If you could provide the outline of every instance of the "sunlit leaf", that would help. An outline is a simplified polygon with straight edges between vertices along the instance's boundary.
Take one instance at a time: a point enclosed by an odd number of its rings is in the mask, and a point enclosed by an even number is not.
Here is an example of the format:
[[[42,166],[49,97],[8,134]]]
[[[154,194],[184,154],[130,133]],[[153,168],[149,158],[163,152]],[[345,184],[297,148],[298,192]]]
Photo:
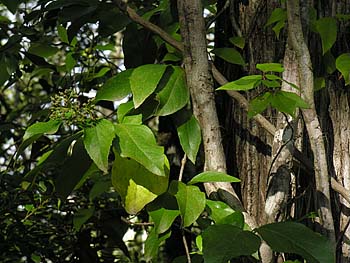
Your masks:
[[[248,75],[250,76],[245,76],[239,79],[228,83],[224,85],[217,89],[218,90],[235,90],[240,91],[249,90],[254,88],[259,85],[262,79],[262,75]]]
[[[341,55],[336,59],[336,67],[341,73],[345,81],[346,86],[347,85],[350,85],[350,53],[345,53]]]
[[[207,172],[203,172],[193,177],[188,184],[192,184],[208,182],[240,182],[240,179],[237,178],[232,176],[225,173],[213,171],[205,171]]]
[[[23,141],[25,141],[34,136],[38,135],[49,134],[53,134],[57,132],[59,128],[62,123],[62,121],[58,120],[50,120],[46,122],[38,122],[28,127],[23,137]]]
[[[257,63],[256,68],[264,72],[276,72],[280,73],[284,71],[282,64],[278,63],[265,63],[261,64],[258,64]]]

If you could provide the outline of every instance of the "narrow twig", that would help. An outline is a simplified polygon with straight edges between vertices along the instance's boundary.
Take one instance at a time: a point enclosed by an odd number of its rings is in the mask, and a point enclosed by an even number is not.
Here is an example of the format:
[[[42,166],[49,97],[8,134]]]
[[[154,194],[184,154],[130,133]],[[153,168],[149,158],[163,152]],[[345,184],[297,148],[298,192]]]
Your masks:
[[[182,232],[182,238],[186,254],[187,260],[188,263],[191,263],[191,259],[189,250],[186,238],[184,234],[184,232]]]
[[[181,161],[181,165],[179,174],[178,181],[182,181],[184,169],[187,159],[187,157],[186,153],[185,153]]]
[[[121,215],[121,220],[127,224],[129,225],[142,226],[152,226],[155,224],[152,222],[132,222],[124,217],[122,216]]]

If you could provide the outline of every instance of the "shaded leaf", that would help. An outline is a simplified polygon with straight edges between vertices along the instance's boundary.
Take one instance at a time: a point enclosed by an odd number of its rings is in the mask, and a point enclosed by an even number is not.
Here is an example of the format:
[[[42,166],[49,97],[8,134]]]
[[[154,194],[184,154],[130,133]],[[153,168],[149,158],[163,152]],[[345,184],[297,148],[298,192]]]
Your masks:
[[[180,142],[181,145],[184,151],[193,164],[195,164],[196,158],[202,138],[201,136],[201,132],[199,124],[197,120],[193,115],[190,120],[178,127],[177,130]]]
[[[242,49],[244,48],[245,44],[245,38],[241,37],[236,37],[238,36],[229,38],[229,41],[234,45]]]
[[[192,184],[210,182],[240,182],[240,179],[237,178],[232,176],[225,173],[213,171],[205,171],[207,172],[203,172],[193,177],[188,184]]]
[[[74,53],[70,52],[68,53],[67,53],[65,61],[66,65],[66,69],[67,71],[71,71],[75,66],[77,62],[76,61],[73,56],[73,54]]]
[[[32,43],[29,49],[28,50],[29,53],[45,58],[49,57],[57,53],[59,49],[50,45],[46,43]]]
[[[75,215],[74,213],[73,221],[73,225],[75,230],[78,231],[80,230],[81,226],[89,220],[94,213],[95,209],[93,206],[92,207],[85,209],[79,209]]]
[[[66,28],[61,25],[58,25],[57,27],[58,35],[62,42],[67,43],[65,44],[69,44],[69,41],[67,32]]]
[[[266,27],[274,23],[281,21],[285,21],[287,18],[287,11],[285,9],[279,8],[275,8],[271,14],[265,26]]]
[[[108,170],[108,157],[111,145],[113,140],[115,136],[114,125],[109,121],[105,119],[101,119],[94,127],[84,128],[84,144],[87,151],[89,155],[94,162],[102,171],[107,172]]]
[[[335,246],[325,237],[313,231],[302,224],[293,222],[280,222],[262,226],[256,230],[267,243],[274,251],[288,253],[295,253],[305,258],[309,263],[322,263],[335,262]]]
[[[154,229],[152,229],[147,238],[145,242],[145,260],[148,262],[152,260],[152,259],[156,259],[158,255],[158,252],[159,248],[164,241],[170,237],[171,233],[170,231],[160,235],[157,235],[157,234]]]
[[[254,99],[250,101],[249,106],[248,114],[248,118],[252,118],[254,116],[263,112],[270,104],[271,94],[270,92],[266,92],[261,96],[259,96]]]
[[[243,230],[237,227],[230,225],[214,225],[209,227],[202,233],[203,239],[203,253],[204,259],[206,263],[227,263],[227,261],[240,256],[245,255],[251,255],[259,249],[260,243],[260,238],[251,232]]]
[[[324,54],[329,50],[330,50],[334,43],[335,43],[337,36],[337,24],[336,19],[335,19],[331,17],[324,17],[316,21],[316,29],[319,34],[320,34],[322,43],[323,54]]]
[[[244,66],[245,64],[245,62],[242,56],[236,49],[232,48],[217,48],[210,51],[213,53],[217,56],[230,63]]]
[[[318,77],[314,79],[314,91],[318,91],[326,87],[325,78],[323,77]]]

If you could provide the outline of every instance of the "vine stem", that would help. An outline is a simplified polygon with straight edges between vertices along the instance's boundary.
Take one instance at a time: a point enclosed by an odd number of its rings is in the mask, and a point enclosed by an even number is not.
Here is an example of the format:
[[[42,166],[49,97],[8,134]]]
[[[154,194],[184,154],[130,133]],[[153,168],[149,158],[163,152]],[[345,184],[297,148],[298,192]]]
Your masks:
[[[187,262],[190,263],[192,262],[191,259],[189,250],[186,238],[184,234],[184,232],[182,232],[182,238],[186,254]]]

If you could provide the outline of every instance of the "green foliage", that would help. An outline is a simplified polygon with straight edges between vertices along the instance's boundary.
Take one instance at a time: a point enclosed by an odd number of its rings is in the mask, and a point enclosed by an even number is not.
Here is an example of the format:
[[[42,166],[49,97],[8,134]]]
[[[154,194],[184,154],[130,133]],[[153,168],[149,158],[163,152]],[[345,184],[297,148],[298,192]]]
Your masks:
[[[203,172],[193,177],[188,183],[188,184],[192,184],[210,182],[239,182],[241,181],[237,178],[221,172],[209,171],[205,172]]]
[[[267,27],[273,24],[274,24],[273,28],[272,29],[275,33],[277,38],[279,38],[279,35],[281,30],[285,25],[287,18],[287,12],[285,9],[279,8],[275,8],[269,18],[266,24],[265,23],[265,27]]]
[[[323,54],[325,54],[334,44],[336,40],[337,36],[337,24],[335,18],[326,17],[320,19],[315,22],[317,32],[319,33],[321,38],[322,44]]]
[[[216,48],[210,52],[212,52],[212,53],[226,61],[230,63],[244,66],[246,64],[242,56],[236,49],[232,48]]]
[[[345,83],[345,85],[350,85],[350,53],[345,53],[341,55],[336,59],[336,67],[341,73],[344,79]]]

